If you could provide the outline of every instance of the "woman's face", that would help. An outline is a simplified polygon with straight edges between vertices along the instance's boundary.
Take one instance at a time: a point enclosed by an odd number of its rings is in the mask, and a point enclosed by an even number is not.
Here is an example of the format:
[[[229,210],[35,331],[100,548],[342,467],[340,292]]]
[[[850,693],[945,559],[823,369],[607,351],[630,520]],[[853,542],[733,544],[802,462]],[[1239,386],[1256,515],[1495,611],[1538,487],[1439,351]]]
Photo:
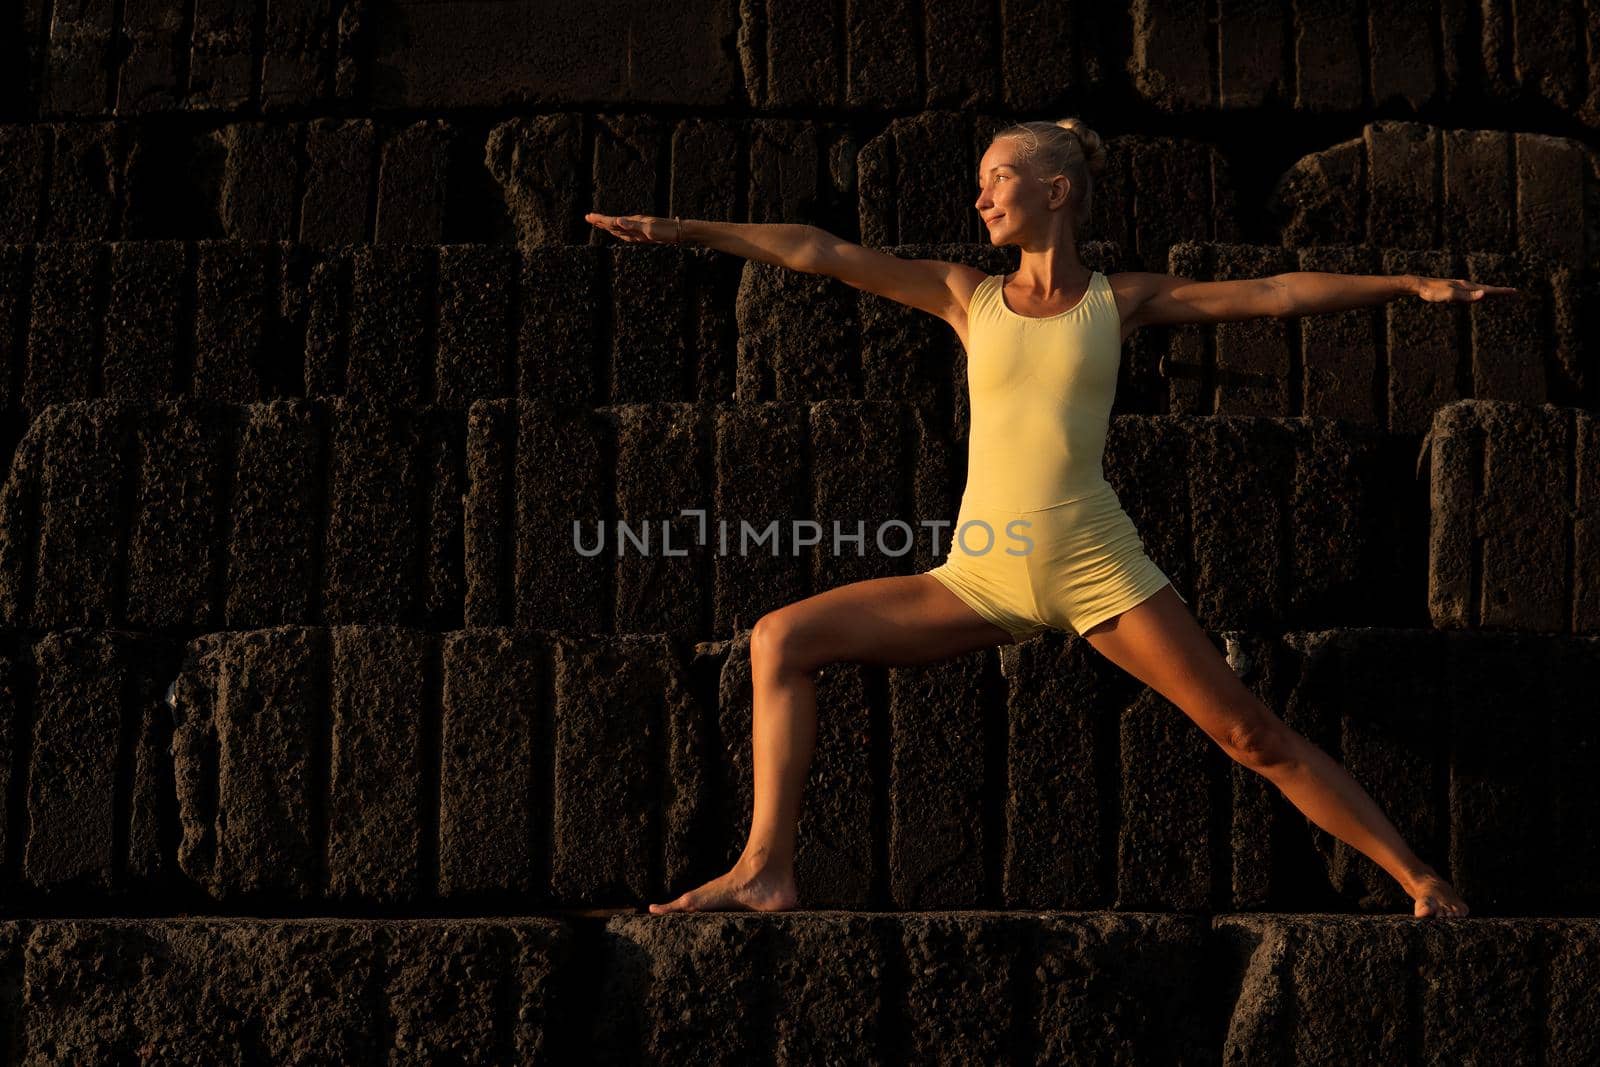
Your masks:
[[[980,161],[978,177],[978,195],[975,205],[993,243],[1004,244],[1047,219],[1054,185],[1038,180],[1018,154],[1018,146],[1012,138],[1002,138],[993,143]],[[1062,189],[1059,200],[1064,203],[1069,181],[1064,177],[1054,184]]]

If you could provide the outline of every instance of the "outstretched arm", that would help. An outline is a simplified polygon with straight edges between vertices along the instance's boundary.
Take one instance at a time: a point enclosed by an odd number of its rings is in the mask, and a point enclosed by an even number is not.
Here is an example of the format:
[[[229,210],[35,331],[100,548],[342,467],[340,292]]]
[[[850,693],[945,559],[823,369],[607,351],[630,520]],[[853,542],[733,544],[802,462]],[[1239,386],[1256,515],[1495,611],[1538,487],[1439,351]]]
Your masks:
[[[742,224],[695,220],[661,219],[646,215],[608,216],[591,212],[584,217],[593,225],[631,243],[696,244],[802,272],[830,276],[852,286],[928,312],[953,324],[955,311],[965,311],[966,298],[983,275],[973,268],[941,260],[902,258],[850,242],[817,227],[799,224]]]
[[[744,224],[691,219],[663,218],[646,215],[612,216],[591,212],[584,216],[590,224],[631,243],[699,245],[757,261],[805,272],[812,272],[822,247],[823,231],[806,224]]]
[[[1277,288],[1283,308],[1278,317],[1290,317],[1338,311],[1385,302],[1400,296],[1414,296],[1430,302],[1477,301],[1488,295],[1512,295],[1518,293],[1514,287],[1494,286],[1457,279],[1434,278],[1411,275],[1351,275],[1322,272],[1291,272],[1270,277]]]
[[[1516,295],[1515,288],[1412,275],[1352,275],[1322,272],[1290,272],[1266,277],[1219,281],[1201,281],[1152,273],[1134,272],[1120,276],[1136,297],[1131,319],[1137,326],[1209,323],[1265,318],[1283,318],[1346,310],[1412,295],[1431,302],[1480,300],[1485,295]]]

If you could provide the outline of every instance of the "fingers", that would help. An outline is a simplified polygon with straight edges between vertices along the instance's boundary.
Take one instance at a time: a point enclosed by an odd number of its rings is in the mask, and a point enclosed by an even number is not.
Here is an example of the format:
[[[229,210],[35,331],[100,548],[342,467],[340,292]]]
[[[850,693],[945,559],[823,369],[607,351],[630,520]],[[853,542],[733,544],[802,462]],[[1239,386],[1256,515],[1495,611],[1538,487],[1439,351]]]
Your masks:
[[[1425,288],[1421,295],[1425,300],[1440,301],[1476,302],[1486,296],[1521,295],[1518,289],[1514,287],[1475,283],[1462,278],[1426,279],[1426,281],[1439,283],[1429,291]]]
[[[1488,294],[1513,294],[1519,291],[1514,287],[1491,285],[1480,283],[1475,283],[1462,279],[1456,279],[1456,284],[1469,292],[1473,299]]]
[[[585,219],[593,225],[619,238],[628,239],[627,220],[619,216],[609,216],[594,212],[585,214]]]
[[[640,219],[636,216],[609,216],[595,212],[589,212],[584,216],[586,221],[622,240],[633,242],[657,243],[644,232]]]

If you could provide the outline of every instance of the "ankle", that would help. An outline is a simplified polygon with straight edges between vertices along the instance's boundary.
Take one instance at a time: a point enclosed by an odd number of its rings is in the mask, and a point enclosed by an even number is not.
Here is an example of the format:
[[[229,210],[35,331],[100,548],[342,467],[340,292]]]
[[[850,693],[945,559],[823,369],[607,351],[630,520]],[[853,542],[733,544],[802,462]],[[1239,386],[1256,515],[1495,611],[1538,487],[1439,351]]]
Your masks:
[[[735,870],[748,877],[779,873],[786,865],[766,847],[752,849],[747,848],[734,865]]]
[[[1445,881],[1432,867],[1425,865],[1421,865],[1412,871],[1405,881],[1406,887],[1410,889],[1420,889],[1431,883]]]

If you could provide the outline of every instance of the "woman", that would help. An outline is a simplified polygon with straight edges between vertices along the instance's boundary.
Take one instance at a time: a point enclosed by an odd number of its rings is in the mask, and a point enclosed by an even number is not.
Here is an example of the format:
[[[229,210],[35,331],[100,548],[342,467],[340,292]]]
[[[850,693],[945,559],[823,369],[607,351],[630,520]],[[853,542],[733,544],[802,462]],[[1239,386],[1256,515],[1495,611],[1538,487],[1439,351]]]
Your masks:
[[[1369,795],[1329,756],[1274,715],[1237,677],[1153,563],[1102,474],[1101,463],[1122,342],[1141,325],[1213,322],[1336,311],[1413,295],[1428,301],[1470,301],[1515,290],[1452,279],[1299,273],[1268,278],[1201,283],[1152,273],[1099,274],[1080,263],[1076,247],[1106,155],[1099,138],[1079,120],[1021,123],[998,132],[980,162],[976,204],[993,244],[1021,246],[1020,268],[1012,275],[989,276],[959,263],[894,258],[808,226],[586,215],[589,223],[628,242],[699,244],[760,261],[823,275],[938,316],[954,328],[968,353],[971,424],[968,479],[950,555],[929,572],[845,584],[766,614],[752,628],[754,807],[748,843],[731,871],[649,911],[784,910],[797,904],[792,862],[801,791],[813,752],[816,727],[814,671],[836,661],[889,665],[923,664],[1022,639],[1045,628],[1074,629],[1107,658],[1184,711],[1234,759],[1271,780],[1310,820],[1380,864],[1415,898],[1415,916],[1467,916],[1465,899],[1411,851]]]

